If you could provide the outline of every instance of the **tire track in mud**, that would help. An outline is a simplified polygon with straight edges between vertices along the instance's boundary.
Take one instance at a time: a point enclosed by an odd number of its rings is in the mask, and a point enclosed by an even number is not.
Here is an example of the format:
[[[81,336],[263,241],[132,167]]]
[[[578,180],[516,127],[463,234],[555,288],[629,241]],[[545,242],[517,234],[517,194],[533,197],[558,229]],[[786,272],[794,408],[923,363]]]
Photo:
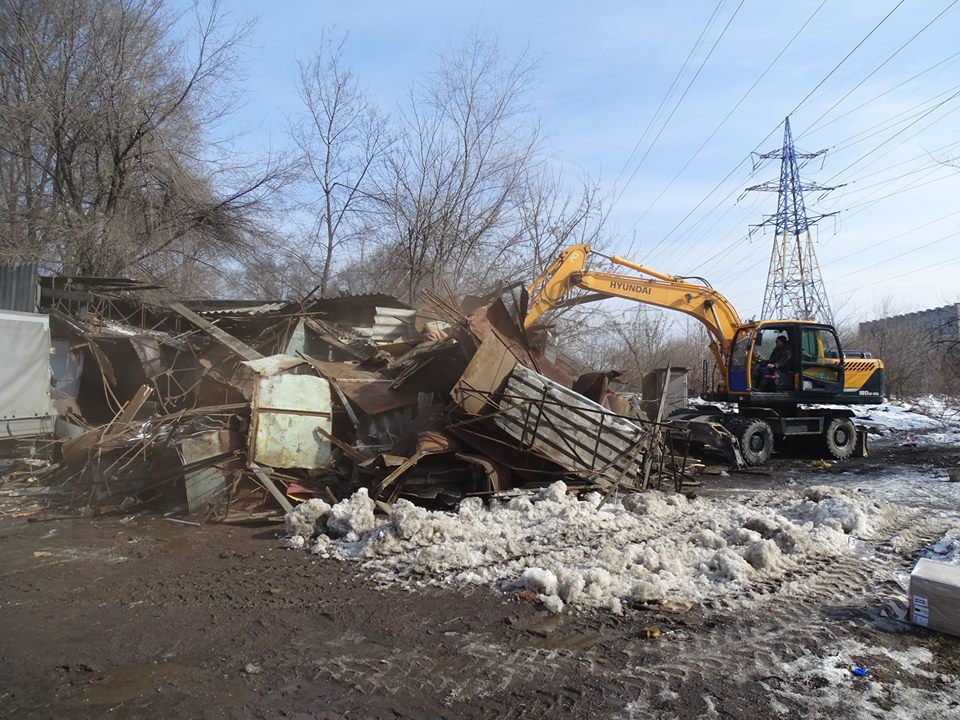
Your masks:
[[[777,676],[781,663],[843,639],[845,630],[829,612],[859,612],[868,604],[881,605],[898,586],[889,582],[896,571],[909,571],[913,561],[901,548],[916,549],[939,537],[943,521],[911,514],[876,530],[883,539],[866,541],[839,556],[812,562],[791,571],[783,580],[755,584],[737,595],[718,598],[705,608],[700,626],[681,627],[657,643],[636,637],[637,625],[646,621],[640,614],[606,628],[596,642],[574,650],[547,650],[508,644],[468,632],[443,638],[445,650],[431,659],[415,648],[394,650],[382,657],[361,657],[352,643],[332,651],[318,672],[361,693],[385,693],[400,698],[421,695],[431,695],[440,706],[453,710],[465,704],[503,718],[526,717],[536,713],[579,715],[620,710],[621,718],[719,717],[740,699],[736,693],[724,695],[717,686],[741,684]],[[678,716],[673,698],[682,694],[686,685],[704,689],[701,708],[685,706]],[[521,704],[510,700],[523,696]]]
[[[651,696],[665,684],[677,692],[680,684],[716,685],[718,678],[730,678],[731,682],[776,677],[781,664],[830,643],[842,642],[845,636],[841,627],[824,610],[832,607],[858,611],[868,604],[880,604],[888,597],[892,573],[898,570],[909,571],[913,561],[893,546],[893,539],[901,547],[919,548],[941,535],[943,521],[913,514],[877,531],[884,539],[864,542],[854,551],[800,568],[778,587],[754,589],[734,598],[722,598],[723,607],[705,621],[716,625],[709,631],[671,639],[672,657],[666,662],[644,662],[631,673],[634,683],[628,683],[628,688],[640,700]],[[621,717],[639,718],[648,716],[627,709]],[[649,717],[672,717],[659,711]],[[713,710],[705,700],[703,711]],[[893,599],[898,600],[906,594],[898,592]]]

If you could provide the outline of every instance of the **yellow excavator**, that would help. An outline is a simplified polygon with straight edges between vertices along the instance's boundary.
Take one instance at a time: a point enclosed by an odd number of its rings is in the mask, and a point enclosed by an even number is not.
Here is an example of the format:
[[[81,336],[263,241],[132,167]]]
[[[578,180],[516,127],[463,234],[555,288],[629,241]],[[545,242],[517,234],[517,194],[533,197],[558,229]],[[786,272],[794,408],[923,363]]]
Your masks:
[[[847,459],[863,441],[852,421],[853,412],[845,406],[883,402],[883,361],[873,357],[845,357],[834,327],[810,321],[777,319],[742,322],[735,308],[703,278],[672,276],[616,256],[595,254],[586,243],[567,247],[530,288],[525,327],[531,327],[547,311],[564,301],[574,289],[583,289],[602,296],[621,298],[681,312],[699,320],[709,332],[711,349],[720,378],[715,389],[703,397],[710,401],[736,404],[736,412],[715,407],[699,408],[672,417],[675,421],[696,417],[719,423],[733,434],[747,463],[757,465],[767,461],[774,450],[791,441],[809,446],[813,440],[828,458]],[[603,257],[640,275],[596,271],[587,268],[590,256]]]

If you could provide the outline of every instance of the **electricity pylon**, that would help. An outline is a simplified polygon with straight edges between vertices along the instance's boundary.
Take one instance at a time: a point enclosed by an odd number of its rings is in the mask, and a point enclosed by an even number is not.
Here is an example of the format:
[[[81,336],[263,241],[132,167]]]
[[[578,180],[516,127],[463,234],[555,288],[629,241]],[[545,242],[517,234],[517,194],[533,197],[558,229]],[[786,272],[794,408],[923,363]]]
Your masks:
[[[812,320],[833,324],[833,318],[816,255],[810,227],[823,218],[837,213],[808,215],[803,198],[803,191],[828,191],[836,188],[801,182],[798,160],[806,161],[825,154],[825,150],[812,153],[797,153],[794,147],[788,116],[784,123],[785,129],[782,149],[758,155],[759,160],[781,158],[780,179],[747,188],[748,191],[778,191],[778,213],[767,217],[758,227],[774,226],[775,230],[761,317],[765,319],[791,319]]]

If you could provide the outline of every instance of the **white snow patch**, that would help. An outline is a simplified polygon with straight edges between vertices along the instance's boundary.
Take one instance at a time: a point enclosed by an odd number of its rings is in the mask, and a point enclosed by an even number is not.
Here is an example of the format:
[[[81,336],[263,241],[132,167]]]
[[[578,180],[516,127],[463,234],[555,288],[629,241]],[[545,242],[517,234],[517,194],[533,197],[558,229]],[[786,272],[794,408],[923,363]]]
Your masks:
[[[783,700],[790,698],[803,704],[810,718],[848,717],[854,720],[864,720],[876,718],[935,718],[956,717],[957,708],[950,708],[950,690],[945,686],[945,694],[909,686],[910,678],[935,679],[939,674],[928,667],[933,660],[933,654],[925,648],[913,647],[900,651],[880,646],[869,646],[849,637],[843,645],[803,655],[789,662],[782,663],[780,675],[786,684],[761,682],[767,687],[773,699]],[[874,677],[870,665],[870,657],[878,657],[897,666],[896,679],[881,682]],[[858,677],[850,671],[859,666],[855,658],[866,659],[866,676]],[[816,696],[809,695],[811,686],[818,688]]]
[[[366,488],[360,488],[349,498],[338,503],[331,508],[326,521],[326,528],[329,534],[343,538],[345,542],[353,542],[358,540],[360,536],[374,529],[374,504]]]
[[[960,527],[950,529],[943,538],[927,547],[923,553],[923,557],[960,566]]]
[[[899,442],[931,445],[960,444],[960,400],[941,396],[926,395],[915,398],[911,401],[886,401],[882,404],[874,406],[861,406],[856,409],[855,423],[874,428],[881,432],[891,432]]]
[[[665,600],[698,602],[736,592],[749,594],[754,583],[775,578],[802,564],[848,552],[848,532],[868,533],[893,511],[877,501],[829,487],[812,488],[803,499],[794,491],[753,494],[748,504],[734,499],[686,499],[683,495],[654,492],[630,495],[597,507],[600,497],[578,500],[559,482],[537,492],[492,501],[486,508],[478,498],[466,499],[455,513],[426,510],[402,499],[394,504],[390,517],[374,527],[373,505],[364,489],[331,508],[326,522],[327,534],[318,536],[310,551],[324,557],[360,561],[378,579],[411,584],[484,585],[510,592],[522,587],[537,593],[548,609],[559,611],[569,606],[604,608],[615,613],[623,612],[624,605]]]
[[[285,526],[288,534],[293,538],[300,537],[307,540],[324,529],[326,519],[331,510],[331,506],[323,500],[317,499],[310,499],[297,506],[285,515]],[[302,543],[297,547],[303,547]]]

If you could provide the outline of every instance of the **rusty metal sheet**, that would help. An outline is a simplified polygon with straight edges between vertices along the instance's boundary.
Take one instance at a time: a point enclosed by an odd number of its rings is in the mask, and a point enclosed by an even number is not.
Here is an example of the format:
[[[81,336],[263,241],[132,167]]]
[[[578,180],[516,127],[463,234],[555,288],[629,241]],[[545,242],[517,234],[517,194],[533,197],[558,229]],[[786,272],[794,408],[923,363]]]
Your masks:
[[[21,312],[35,313],[37,309],[38,281],[38,262],[7,264],[0,264],[0,309]]]
[[[354,366],[343,363],[321,361],[305,355],[309,364],[331,382],[336,384],[348,398],[352,401],[367,415],[377,415],[393,410],[417,405],[417,392],[413,390],[390,390],[392,381],[375,373],[359,369]]]
[[[280,374],[270,377],[260,377],[254,387],[251,408],[251,425],[248,439],[250,459],[260,464],[272,467],[316,469],[329,466],[331,459],[331,447],[329,441],[315,429],[320,426],[328,433],[332,433],[332,415],[329,383],[325,379],[309,375]]]
[[[143,368],[144,375],[147,379],[156,377],[161,374],[167,369],[163,359],[160,343],[155,337],[144,335],[138,335],[128,339],[130,344],[140,361]]]
[[[635,479],[639,468],[635,459],[636,450],[647,435],[647,431],[638,425],[615,415],[602,406],[523,366],[518,364],[508,379],[494,422],[499,428],[517,441],[520,447],[527,448],[569,470],[582,476],[614,482],[621,478],[628,481]]]
[[[487,405],[490,395],[499,391],[507,377],[513,370],[518,361],[516,356],[497,334],[490,331],[482,342],[461,377],[452,388],[451,395],[456,403],[469,413],[476,415],[481,414]]]
[[[210,461],[210,465],[184,473],[186,499],[189,514],[205,511],[218,501],[228,488],[226,455],[233,451],[233,439],[229,431],[211,430],[184,438],[180,443],[180,450],[184,465],[190,466]]]

